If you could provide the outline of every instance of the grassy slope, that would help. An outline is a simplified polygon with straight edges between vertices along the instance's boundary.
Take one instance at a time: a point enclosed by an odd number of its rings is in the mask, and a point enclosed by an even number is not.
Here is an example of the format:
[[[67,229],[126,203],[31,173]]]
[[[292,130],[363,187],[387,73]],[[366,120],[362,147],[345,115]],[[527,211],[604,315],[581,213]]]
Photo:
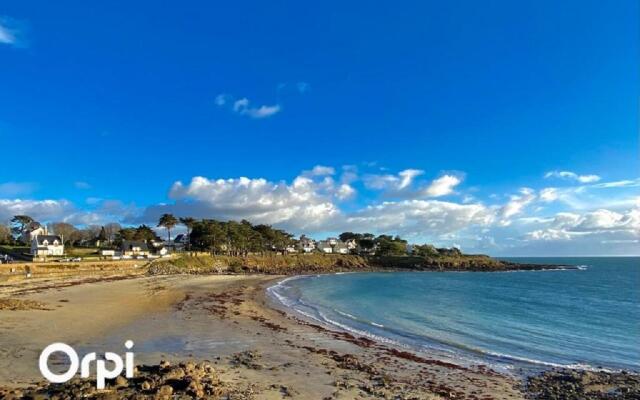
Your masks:
[[[190,273],[196,274],[203,273],[219,273],[224,272],[280,274],[291,275],[305,273],[325,273],[345,271],[362,271],[386,269],[439,270],[476,270],[491,271],[508,269],[508,265],[487,256],[475,255],[452,257],[445,256],[432,258],[426,258],[407,256],[381,257],[365,257],[353,255],[321,254],[301,254],[297,255],[274,255],[238,257],[201,255],[196,257],[185,255],[172,259],[155,260],[150,268],[150,273],[155,274]]]

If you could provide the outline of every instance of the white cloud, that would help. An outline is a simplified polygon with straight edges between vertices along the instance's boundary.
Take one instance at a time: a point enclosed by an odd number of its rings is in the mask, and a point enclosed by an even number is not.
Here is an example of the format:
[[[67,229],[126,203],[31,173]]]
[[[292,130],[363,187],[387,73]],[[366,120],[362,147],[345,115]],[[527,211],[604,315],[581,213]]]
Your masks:
[[[551,188],[545,188],[540,191],[539,196],[542,201],[547,202],[552,202],[558,199],[559,197],[558,189],[550,187]]]
[[[533,190],[529,188],[522,188],[519,195],[512,195],[509,202],[501,208],[499,213],[501,218],[501,225],[510,225],[510,218],[523,212],[524,208],[533,201],[534,201],[536,197]]]
[[[581,183],[593,183],[598,181],[602,178],[597,175],[579,175],[573,172],[569,171],[560,171],[556,170],[552,171],[546,173],[544,177],[547,178],[557,178],[577,181]]]
[[[367,188],[378,190],[384,190],[392,192],[399,192],[410,188],[416,177],[424,174],[424,170],[414,169],[407,169],[400,171],[397,175],[387,174],[369,174],[364,177],[364,183]]]
[[[281,111],[281,105],[277,104],[273,105],[252,106],[250,101],[246,97],[235,100],[232,95],[220,94],[215,99],[215,104],[220,107],[225,107],[230,104],[231,106],[231,110],[237,114],[247,116],[251,118],[258,119],[269,117],[278,113]]]
[[[441,236],[462,230],[470,227],[487,226],[491,224],[494,219],[493,212],[488,208],[480,204],[460,204],[435,200],[407,200],[398,202],[384,202],[380,204],[367,207],[348,216],[345,223],[348,228],[359,231],[386,232],[404,234],[411,236]]]
[[[417,169],[407,169],[402,171],[398,174],[400,179],[398,186],[398,190],[403,190],[411,185],[415,177],[422,175],[424,171]]]
[[[0,199],[0,221],[7,221],[16,215],[28,215],[38,220],[47,221],[62,218],[72,213],[76,212],[75,207],[69,201],[63,200],[33,200],[11,199]]]
[[[341,200],[345,200],[354,197],[356,191],[353,187],[348,184],[341,184],[338,188],[336,192],[336,197]]]
[[[527,240],[572,240],[579,238],[598,237],[603,243],[629,243],[640,238],[640,209],[636,208],[621,212],[615,212],[604,208],[581,214],[564,212],[558,213],[553,219],[542,222],[542,228],[530,232],[525,235]]]
[[[172,205],[161,205],[149,207],[146,211],[144,219],[155,220],[162,212],[172,212],[178,215],[188,215],[199,218],[240,219],[248,219],[255,223],[277,224],[290,229],[313,229],[326,224],[328,220],[337,217],[340,213],[339,209],[331,200],[331,193],[324,192],[327,181],[319,182],[307,177],[299,176],[289,184],[285,182],[271,182],[262,178],[252,179],[244,177],[233,179],[208,179],[204,177],[194,177],[188,185],[176,181],[168,195],[177,202]]]
[[[0,44],[14,45],[17,44],[18,39],[17,38],[17,31],[9,26],[10,19],[4,17],[0,17]]]
[[[439,178],[434,180],[424,191],[425,195],[432,197],[439,197],[451,194],[456,186],[461,183],[461,179],[455,176],[451,175],[444,175]]]
[[[335,173],[335,168],[329,166],[317,165],[310,171],[308,171],[304,173],[313,176],[319,176],[334,175]]]
[[[640,186],[640,178],[633,180],[624,180],[608,182],[605,182],[594,185],[593,187],[598,188],[614,188],[635,187]]]
[[[258,119],[268,117],[278,113],[281,109],[280,105],[276,105],[270,106],[264,105],[257,107],[251,107],[248,98],[241,98],[243,99],[236,100],[233,105],[233,111],[237,113],[242,115],[246,115],[252,118]]]

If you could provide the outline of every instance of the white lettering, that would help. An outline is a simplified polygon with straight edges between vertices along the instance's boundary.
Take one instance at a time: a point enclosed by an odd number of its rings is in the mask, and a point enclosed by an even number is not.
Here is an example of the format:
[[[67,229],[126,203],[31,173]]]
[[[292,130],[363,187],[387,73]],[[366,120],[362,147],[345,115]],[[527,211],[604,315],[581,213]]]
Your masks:
[[[52,383],[63,383],[68,381],[80,370],[80,376],[87,379],[90,375],[91,363],[95,361],[96,377],[96,385],[97,389],[105,389],[106,380],[115,378],[121,374],[124,368],[127,379],[134,377],[134,352],[125,352],[125,362],[118,354],[111,352],[106,352],[104,356],[105,360],[97,360],[97,354],[93,352],[86,354],[80,361],[78,355],[72,347],[63,343],[53,343],[45,348],[40,355],[39,360],[39,368],[43,376]],[[49,368],[48,362],[51,354],[60,352],[66,354],[70,361],[69,369],[65,372],[60,374],[53,373]],[[134,344],[131,340],[125,341],[125,346],[128,350],[132,349]],[[113,363],[113,368],[109,369],[106,364],[107,360]]]

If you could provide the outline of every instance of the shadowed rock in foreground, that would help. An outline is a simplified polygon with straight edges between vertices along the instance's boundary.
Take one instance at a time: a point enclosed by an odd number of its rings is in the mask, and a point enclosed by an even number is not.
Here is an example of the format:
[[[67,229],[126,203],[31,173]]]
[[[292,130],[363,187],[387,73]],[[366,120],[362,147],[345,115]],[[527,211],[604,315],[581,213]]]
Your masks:
[[[99,399],[148,399],[152,398],[165,399],[181,398],[216,399],[224,398],[245,399],[242,393],[234,390],[220,381],[214,368],[209,363],[199,363],[187,362],[173,366],[166,362],[162,362],[158,365],[137,367],[135,377],[130,379],[120,376],[109,382],[105,389],[99,391],[95,389],[95,380],[75,378],[64,384],[49,384],[23,390],[19,389],[0,389],[0,399],[74,399],[78,398]]]
[[[548,371],[536,376],[528,378],[526,388],[529,398],[539,400],[555,399],[570,400],[590,400],[621,399],[625,400],[640,399],[640,375],[635,375],[624,372],[617,373],[581,371],[562,369]]]

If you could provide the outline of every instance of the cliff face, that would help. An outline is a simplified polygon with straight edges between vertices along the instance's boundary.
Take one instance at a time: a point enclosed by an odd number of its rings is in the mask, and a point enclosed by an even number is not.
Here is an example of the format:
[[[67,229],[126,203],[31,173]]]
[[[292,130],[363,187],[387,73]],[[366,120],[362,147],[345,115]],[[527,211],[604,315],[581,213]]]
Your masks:
[[[154,261],[149,268],[149,274],[177,274],[181,273],[194,274],[221,273],[256,273],[282,275],[312,274],[342,272],[354,272],[396,270],[429,271],[503,271],[507,270],[555,268],[558,266],[519,264],[504,262],[482,255],[441,256],[437,257],[394,256],[386,257],[367,257],[352,255],[316,254],[301,254],[299,255],[267,255],[263,256],[255,255],[244,257],[202,255],[198,256],[189,256],[185,255],[174,259],[165,259]]]

